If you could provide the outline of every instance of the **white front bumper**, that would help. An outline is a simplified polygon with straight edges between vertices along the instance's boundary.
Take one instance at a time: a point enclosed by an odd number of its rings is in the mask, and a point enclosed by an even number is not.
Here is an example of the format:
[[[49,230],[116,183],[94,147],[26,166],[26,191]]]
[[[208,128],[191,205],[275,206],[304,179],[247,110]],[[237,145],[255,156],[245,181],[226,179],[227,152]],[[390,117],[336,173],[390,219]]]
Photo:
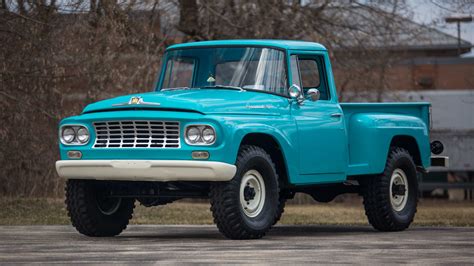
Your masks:
[[[56,162],[56,169],[60,177],[68,179],[84,179],[107,180],[130,181],[227,181],[233,178],[237,166],[221,162],[203,161],[177,160],[61,160]]]

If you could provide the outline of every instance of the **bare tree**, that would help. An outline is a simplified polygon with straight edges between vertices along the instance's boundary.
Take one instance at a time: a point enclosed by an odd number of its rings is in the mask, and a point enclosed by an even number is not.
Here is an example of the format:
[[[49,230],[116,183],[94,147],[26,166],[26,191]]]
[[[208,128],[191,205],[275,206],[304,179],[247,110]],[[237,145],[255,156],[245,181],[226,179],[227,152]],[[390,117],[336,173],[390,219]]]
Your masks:
[[[63,117],[79,113],[84,105],[98,99],[126,93],[151,90],[155,80],[167,34],[161,31],[159,2],[149,0],[120,3],[102,0],[88,1],[77,0],[59,4],[60,1],[25,1],[2,0],[0,11],[0,41],[2,45],[0,52],[0,120],[2,124],[0,131],[0,195],[58,195],[62,193],[62,181],[57,178],[54,168],[54,162],[58,159],[57,127],[59,120]]]
[[[395,53],[385,47],[400,46],[398,36],[403,35],[409,38],[416,38],[416,33],[407,28],[404,21],[410,14],[407,4],[402,0],[380,1],[289,1],[273,0],[267,1],[233,0],[220,1],[206,0],[202,1],[192,0],[180,0],[178,4],[181,12],[177,28],[192,40],[228,39],[237,38],[262,38],[307,40],[321,42],[329,48],[338,75],[336,75],[342,97],[347,95],[343,92],[351,91],[354,96],[372,90],[376,95],[376,100],[380,101],[384,92],[390,89],[390,85],[387,81],[386,73],[393,64],[403,58],[403,54],[399,51]]]

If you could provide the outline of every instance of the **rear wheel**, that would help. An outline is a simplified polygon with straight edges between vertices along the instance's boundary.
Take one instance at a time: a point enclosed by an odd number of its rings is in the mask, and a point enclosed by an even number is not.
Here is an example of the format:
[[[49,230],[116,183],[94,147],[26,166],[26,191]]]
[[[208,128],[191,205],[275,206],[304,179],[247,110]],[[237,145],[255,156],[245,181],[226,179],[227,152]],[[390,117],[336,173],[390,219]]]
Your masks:
[[[416,212],[418,196],[417,197],[418,189],[416,168],[412,158],[409,153],[405,149],[394,147],[391,150],[387,160],[385,169],[383,174],[375,177],[369,177],[362,183],[363,187],[363,191],[364,203],[366,214],[371,225],[376,229],[382,231],[398,231],[403,230],[409,227],[413,220]]]
[[[120,234],[126,227],[129,221],[132,217],[134,206],[134,199],[115,197],[109,197],[108,188],[105,182],[90,180],[68,180],[66,186],[66,203],[68,214],[74,227],[82,234],[89,236],[94,236],[98,237],[113,236]]]
[[[237,171],[233,179],[227,182],[219,182],[212,184],[210,193],[211,205],[211,210],[213,214],[214,220],[220,232],[230,239],[254,239],[263,237],[277,219],[279,202],[279,194],[278,177],[273,163],[270,157],[262,148],[254,146],[243,146],[239,153],[236,165]]]

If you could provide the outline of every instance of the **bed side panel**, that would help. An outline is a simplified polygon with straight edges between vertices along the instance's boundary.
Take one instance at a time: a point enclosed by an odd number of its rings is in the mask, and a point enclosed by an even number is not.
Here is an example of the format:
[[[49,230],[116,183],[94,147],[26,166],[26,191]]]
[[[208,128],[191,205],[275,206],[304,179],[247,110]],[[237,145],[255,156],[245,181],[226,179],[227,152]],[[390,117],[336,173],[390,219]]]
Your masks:
[[[419,147],[422,164],[425,168],[429,166],[429,113],[429,105],[422,104],[418,105],[410,104],[406,106],[400,105],[396,106],[379,104],[361,104],[361,106],[352,104],[349,106],[343,106],[344,113],[348,130],[349,142],[349,156],[348,175],[378,174],[383,172],[391,141],[396,136],[410,136],[415,139]]]

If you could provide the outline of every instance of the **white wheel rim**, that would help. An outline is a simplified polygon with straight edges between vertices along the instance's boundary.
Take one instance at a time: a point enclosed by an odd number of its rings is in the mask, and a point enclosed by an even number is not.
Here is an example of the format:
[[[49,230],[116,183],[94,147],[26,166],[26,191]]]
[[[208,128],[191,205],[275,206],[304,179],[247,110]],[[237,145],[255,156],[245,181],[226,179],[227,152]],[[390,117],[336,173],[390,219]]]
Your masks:
[[[241,182],[240,191],[240,201],[242,209],[246,216],[251,217],[255,217],[259,215],[263,209],[265,200],[265,185],[264,180],[261,174],[256,170],[248,170],[244,175]]]
[[[405,172],[401,169],[398,168],[393,171],[390,182],[390,199],[392,207],[395,211],[400,211],[404,209],[406,205],[408,198],[409,189],[408,188],[408,180]],[[404,189],[404,191],[397,191],[397,186],[402,186]]]

